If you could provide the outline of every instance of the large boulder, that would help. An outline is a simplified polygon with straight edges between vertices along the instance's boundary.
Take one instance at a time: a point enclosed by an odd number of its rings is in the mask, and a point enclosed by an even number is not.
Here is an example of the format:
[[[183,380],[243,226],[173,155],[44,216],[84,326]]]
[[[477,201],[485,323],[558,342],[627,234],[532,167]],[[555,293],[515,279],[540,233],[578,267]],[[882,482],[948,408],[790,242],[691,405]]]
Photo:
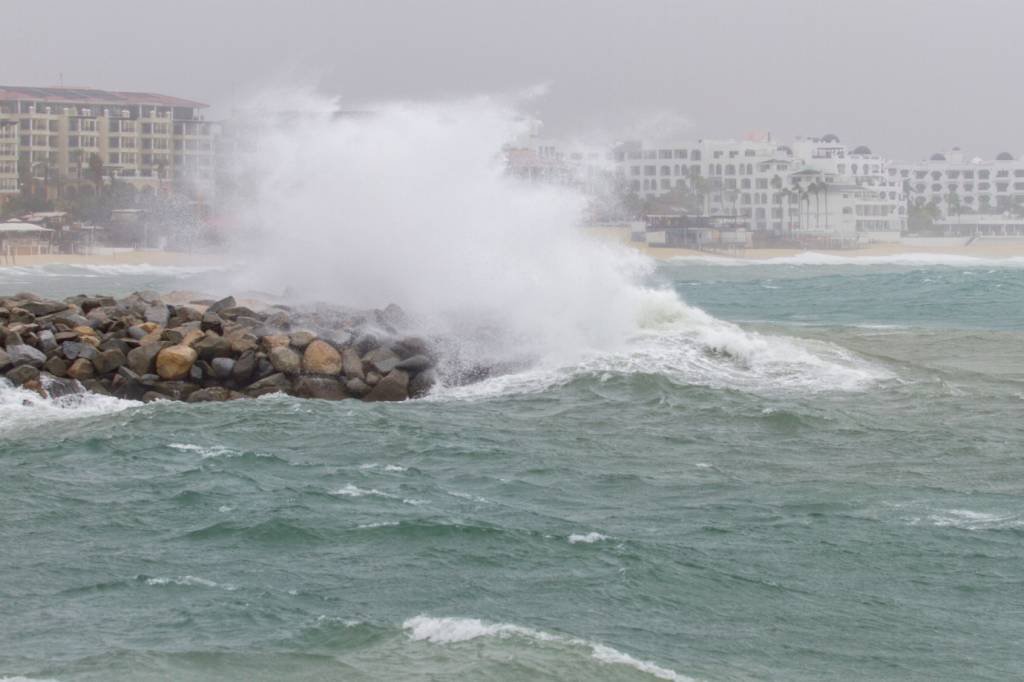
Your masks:
[[[355,376],[354,378],[348,379],[345,385],[346,391],[351,395],[357,398],[362,398],[368,393],[369,393],[372,387],[367,384],[361,379]]]
[[[217,378],[221,380],[226,380],[231,378],[236,361],[229,357],[219,357],[213,359],[210,363],[212,374]]]
[[[285,375],[281,373],[275,373],[250,385],[246,390],[246,394],[253,398],[272,393],[287,392],[291,391],[291,383]]]
[[[37,349],[27,344],[21,344],[9,345],[6,350],[10,363],[16,367],[24,365],[29,365],[38,369],[46,362],[46,355]]]
[[[346,377],[350,379],[357,378],[361,380],[365,380],[365,375],[361,358],[355,349],[347,347],[341,351],[343,372]]]
[[[146,321],[156,324],[162,327],[167,326],[170,316],[170,311],[167,305],[162,304],[147,307],[144,313],[144,317]]]
[[[200,358],[207,361],[217,358],[229,357],[232,353],[232,349],[231,342],[223,337],[211,331],[207,331],[205,337],[196,342],[193,347],[198,353]]]
[[[155,368],[156,357],[163,348],[159,343],[150,343],[152,344],[142,345],[133,349],[127,354],[127,364],[129,368],[137,374],[142,375],[152,372]]]
[[[40,301],[30,301],[22,303],[21,308],[29,312],[36,317],[40,317],[60,312],[67,311],[70,306],[66,303],[55,301],[38,300]]]
[[[436,375],[433,369],[428,369],[417,374],[410,379],[408,387],[408,393],[410,398],[419,398],[427,395],[436,383],[437,379]]]
[[[192,348],[185,345],[175,345],[162,349],[158,354],[156,360],[156,369],[159,376],[166,381],[177,381],[188,377],[193,365],[198,358],[198,353]]]
[[[319,339],[311,342],[307,345],[302,361],[302,367],[305,372],[313,374],[336,375],[342,371],[343,365],[342,355],[328,343]]]
[[[364,363],[384,376],[395,368],[401,360],[399,356],[388,348],[383,347],[379,347],[367,353],[362,359]]]
[[[323,376],[302,376],[295,381],[292,392],[296,397],[330,400],[342,400],[349,397],[344,385],[335,378]]]
[[[197,390],[193,392],[188,396],[187,401],[191,403],[200,402],[221,402],[235,398],[236,394],[227,388],[218,386],[214,386]]]
[[[21,365],[7,372],[5,376],[12,383],[17,386],[21,386],[28,382],[39,379],[40,373],[38,369],[30,365]]]
[[[306,348],[317,338],[314,333],[306,330],[302,330],[294,332],[289,335],[290,344],[297,349],[302,350]]]
[[[95,368],[92,362],[84,358],[77,358],[67,370],[67,374],[70,378],[82,381],[94,378],[96,374]]]
[[[395,368],[404,370],[413,373],[421,372],[431,367],[433,363],[430,358],[425,355],[417,354],[400,361],[395,366]]]
[[[408,390],[409,380],[409,376],[405,371],[396,369],[391,371],[378,382],[369,393],[365,396],[364,400],[372,402],[375,401],[402,401],[408,399],[409,395]]]
[[[66,377],[69,366],[67,362],[58,356],[54,355],[47,360],[43,367],[45,371],[56,377]],[[2,363],[0,363],[0,369],[2,369]]]
[[[238,304],[233,296],[228,296],[208,306],[207,312],[219,313],[224,310],[235,307]]]
[[[126,357],[119,349],[111,349],[99,353],[96,358],[92,361],[98,374],[104,375],[115,371],[126,362]]]
[[[302,368],[302,359],[297,352],[286,346],[275,346],[268,352],[268,357],[273,366],[276,371],[289,375],[294,375],[299,374]]]
[[[243,385],[249,381],[255,370],[257,362],[257,358],[254,350],[247,350],[241,354],[234,364],[231,371],[231,378],[237,385]]]
[[[43,330],[37,333],[39,349],[47,355],[58,348],[58,345],[54,333],[48,330]]]
[[[8,368],[12,366],[12,363],[9,356],[4,349],[0,349],[0,371],[4,371]]]

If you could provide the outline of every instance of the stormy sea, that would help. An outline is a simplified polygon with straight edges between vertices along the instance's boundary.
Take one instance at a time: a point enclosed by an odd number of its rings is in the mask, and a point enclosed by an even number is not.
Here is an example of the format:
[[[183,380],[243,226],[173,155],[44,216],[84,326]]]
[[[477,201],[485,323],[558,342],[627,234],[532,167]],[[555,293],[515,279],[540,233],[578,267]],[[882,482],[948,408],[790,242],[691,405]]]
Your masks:
[[[48,400],[4,383],[0,395],[0,680],[104,680],[1009,680],[1024,674],[1024,261],[927,256],[852,260],[811,255],[759,263],[708,257],[646,265],[626,303],[598,288],[579,317],[580,296],[543,302],[527,288],[530,309],[574,324],[531,336],[531,361],[470,385],[438,387],[428,398],[400,403],[324,402],[277,395],[219,404],[137,403],[92,394]],[[49,297],[175,290],[216,291],[224,275],[206,269],[56,265],[0,269],[0,294],[30,291]],[[584,342],[577,334],[629,309],[631,327]],[[574,272],[588,291],[595,283]]]

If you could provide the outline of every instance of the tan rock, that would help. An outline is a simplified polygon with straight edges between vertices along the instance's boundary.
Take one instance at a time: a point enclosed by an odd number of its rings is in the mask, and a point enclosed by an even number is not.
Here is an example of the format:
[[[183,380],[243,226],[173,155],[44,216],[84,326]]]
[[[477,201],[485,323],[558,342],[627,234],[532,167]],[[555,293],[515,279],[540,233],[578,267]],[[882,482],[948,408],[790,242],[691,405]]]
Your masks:
[[[95,377],[95,368],[91,361],[84,358],[77,358],[67,370],[67,375],[71,378],[78,380],[83,380]]]
[[[82,325],[74,327],[73,331],[77,333],[81,336],[96,336],[96,331],[91,327]]]
[[[158,324],[154,322],[145,322],[137,326],[144,330],[149,334],[153,332],[162,330],[162,327]]]
[[[278,347],[288,347],[290,344],[290,338],[286,335],[267,335],[262,338],[262,343],[265,350],[269,351]]]
[[[194,329],[187,332],[180,343],[180,345],[188,346],[192,346],[197,342],[205,337],[205,333],[202,330]]]
[[[302,365],[305,372],[313,374],[336,375],[342,370],[342,358],[340,353],[328,343],[318,339],[309,343],[303,356]]]
[[[199,354],[192,348],[183,344],[166,347],[158,353],[156,363],[157,373],[162,379],[170,381],[186,379]]]

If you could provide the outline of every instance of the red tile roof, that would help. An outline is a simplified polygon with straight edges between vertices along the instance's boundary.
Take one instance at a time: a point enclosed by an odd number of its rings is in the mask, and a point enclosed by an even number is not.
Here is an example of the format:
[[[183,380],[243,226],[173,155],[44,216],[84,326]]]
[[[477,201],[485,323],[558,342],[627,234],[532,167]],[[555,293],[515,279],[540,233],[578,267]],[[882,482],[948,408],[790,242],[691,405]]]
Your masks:
[[[207,104],[201,102],[151,93],[111,91],[85,88],[48,88],[9,86],[0,86],[0,100],[28,100],[58,103],[129,105],[148,105],[197,108],[207,108]]]

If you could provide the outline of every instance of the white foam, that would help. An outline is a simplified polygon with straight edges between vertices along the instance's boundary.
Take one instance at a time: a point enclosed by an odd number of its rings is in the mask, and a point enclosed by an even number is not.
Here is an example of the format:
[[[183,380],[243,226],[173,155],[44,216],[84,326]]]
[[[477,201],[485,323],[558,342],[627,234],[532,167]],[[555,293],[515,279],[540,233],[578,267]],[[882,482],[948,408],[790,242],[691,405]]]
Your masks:
[[[951,527],[966,530],[994,530],[1024,527],[1024,515],[1018,513],[1000,514],[981,512],[963,509],[952,509],[948,510],[942,510],[924,517],[925,521],[937,527]],[[921,517],[916,517],[911,523],[921,523]]]
[[[206,273],[225,269],[225,266],[165,265],[157,265],[144,263],[132,264],[96,264],[54,263],[42,265],[0,267],[0,279],[5,279],[12,275],[16,276],[57,277],[71,276],[88,277],[115,276],[180,276]]]
[[[33,678],[22,676],[13,676],[9,677],[0,677],[0,682],[58,682],[60,681],[53,678]]]
[[[394,498],[394,496],[376,489],[366,489],[360,488],[352,484],[347,484],[339,489],[331,492],[332,495],[336,495],[356,498],[366,496],[375,496],[389,498]]]
[[[232,450],[223,446],[201,446],[193,444],[171,443],[167,447],[181,451],[190,452],[194,452],[200,455],[203,459],[220,456],[235,454]]]
[[[0,378],[0,433],[8,434],[25,427],[44,425],[48,426],[61,421],[83,419],[113,414],[135,407],[140,407],[142,403],[86,392],[54,398],[44,398],[32,391],[14,387],[6,378]]]
[[[221,584],[214,581],[190,575],[186,575],[172,578],[164,577],[146,578],[145,583],[151,586],[164,586],[168,585],[191,586],[210,588],[220,588],[229,591],[235,591],[237,587],[230,584]]]
[[[591,532],[584,534],[575,533],[568,536],[568,542],[571,544],[583,543],[590,544],[600,541],[606,540],[608,536],[595,532]]]
[[[519,637],[542,643],[554,643],[590,649],[591,655],[594,659],[606,664],[627,666],[660,679],[682,682],[692,682],[692,679],[671,670],[646,661],[642,661],[606,645],[591,642],[578,638],[548,633],[512,624],[490,623],[470,618],[440,618],[421,615],[406,620],[403,624],[403,629],[407,630],[411,639],[415,641],[424,641],[435,644],[455,644],[481,638],[495,637],[500,638]]]

